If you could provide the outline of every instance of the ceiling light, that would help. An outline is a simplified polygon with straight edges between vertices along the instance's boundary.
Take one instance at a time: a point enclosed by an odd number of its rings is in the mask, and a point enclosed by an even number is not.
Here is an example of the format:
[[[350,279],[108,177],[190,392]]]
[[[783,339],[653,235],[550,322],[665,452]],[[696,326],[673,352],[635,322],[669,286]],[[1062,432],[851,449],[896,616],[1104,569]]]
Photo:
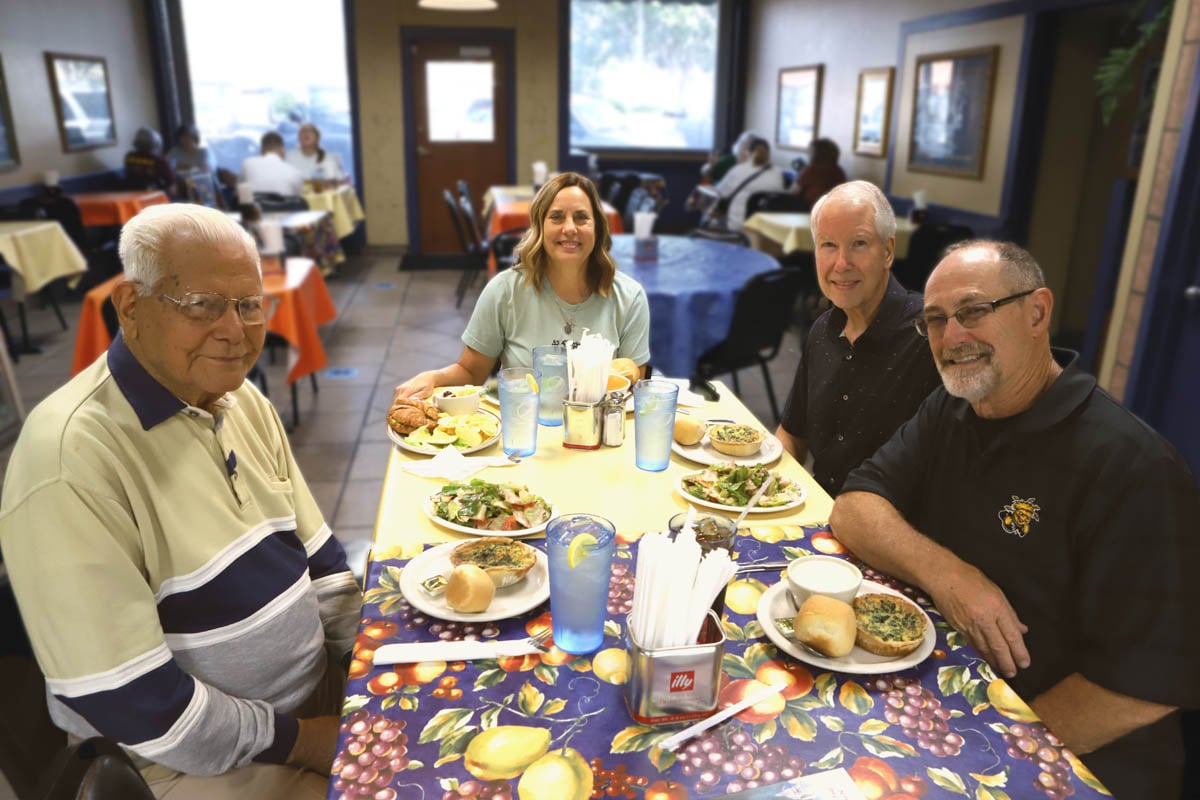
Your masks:
[[[418,7],[423,9],[447,11],[487,11],[496,10],[498,6],[497,0],[419,0]]]

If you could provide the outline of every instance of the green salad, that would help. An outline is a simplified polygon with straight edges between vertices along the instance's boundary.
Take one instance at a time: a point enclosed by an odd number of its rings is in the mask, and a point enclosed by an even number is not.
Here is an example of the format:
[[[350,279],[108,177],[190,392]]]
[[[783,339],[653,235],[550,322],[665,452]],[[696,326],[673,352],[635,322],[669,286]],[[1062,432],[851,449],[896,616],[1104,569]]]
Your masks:
[[[799,501],[803,496],[802,490],[791,480],[783,477],[760,464],[752,465],[724,464],[714,465],[702,471],[682,477],[683,491],[696,498],[731,507],[744,507],[770,476],[774,476],[774,483],[764,496],[760,498],[756,506],[765,508],[783,506]]]
[[[492,483],[479,479],[473,479],[468,483],[452,483],[445,486],[431,497],[435,514],[440,518],[458,525],[484,530],[513,531],[531,528],[547,522],[550,517],[550,508],[544,499],[531,493],[525,485]]]

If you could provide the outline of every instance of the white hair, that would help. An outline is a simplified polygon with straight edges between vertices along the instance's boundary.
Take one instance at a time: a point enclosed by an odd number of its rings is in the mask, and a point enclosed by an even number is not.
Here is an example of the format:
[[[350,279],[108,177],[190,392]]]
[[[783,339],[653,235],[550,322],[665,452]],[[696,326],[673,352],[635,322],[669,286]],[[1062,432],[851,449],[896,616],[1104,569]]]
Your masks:
[[[149,206],[122,227],[119,244],[119,254],[127,280],[139,284],[139,294],[148,295],[163,276],[162,250],[173,237],[191,238],[198,246],[240,244],[253,254],[261,274],[261,267],[254,238],[226,213],[209,207],[194,204],[172,203]]]
[[[875,228],[881,240],[886,241],[895,235],[897,225],[894,212],[887,198],[877,186],[865,180],[855,180],[838,185],[817,200],[810,212],[810,228],[815,244],[816,240],[819,214],[826,202],[833,198],[870,203],[875,212],[874,218]]]

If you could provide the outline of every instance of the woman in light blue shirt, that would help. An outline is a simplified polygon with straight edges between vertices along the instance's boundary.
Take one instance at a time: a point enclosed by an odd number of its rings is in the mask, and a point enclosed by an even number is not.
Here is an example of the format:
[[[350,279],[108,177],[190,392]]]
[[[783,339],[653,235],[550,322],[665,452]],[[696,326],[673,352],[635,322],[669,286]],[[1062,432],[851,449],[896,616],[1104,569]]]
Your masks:
[[[529,229],[516,248],[517,265],[493,278],[482,292],[463,335],[464,349],[457,362],[441,368],[422,372],[397,387],[397,397],[428,397],[436,387],[484,383],[498,360],[504,366],[532,366],[532,347],[558,343],[577,345],[584,329],[601,334],[616,346],[614,356],[631,358],[642,369],[649,360],[649,306],[643,286],[618,270],[610,254],[611,236],[598,192],[592,181],[576,173],[563,173],[549,180],[532,200]]]

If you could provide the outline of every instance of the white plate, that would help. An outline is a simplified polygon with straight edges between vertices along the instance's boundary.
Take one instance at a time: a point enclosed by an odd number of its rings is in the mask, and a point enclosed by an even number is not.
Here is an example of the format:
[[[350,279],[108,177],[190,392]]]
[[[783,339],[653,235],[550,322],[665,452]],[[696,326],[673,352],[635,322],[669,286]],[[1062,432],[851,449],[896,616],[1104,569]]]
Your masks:
[[[696,497],[687,492],[683,485],[683,479],[700,473],[702,470],[683,474],[676,485],[676,490],[687,502],[705,507],[728,512],[741,512],[746,507],[742,506],[730,506]],[[793,490],[799,492],[799,496],[796,500],[782,505],[767,507],[756,506],[750,509],[749,514],[761,513],[761,514],[781,512],[796,508],[804,504],[806,500],[806,489],[793,483]]]
[[[543,531],[550,520],[556,516],[556,509],[546,500],[551,515],[545,522],[533,527],[508,531],[479,529],[458,524],[442,518],[437,515],[433,503],[433,497],[441,492],[435,492],[434,495],[427,496],[424,500],[422,506],[425,515],[436,524],[451,530],[476,536],[499,536],[513,538],[526,536]]]
[[[712,446],[709,436],[706,432],[701,441],[694,445],[686,446],[672,439],[672,451],[686,459],[700,464],[711,465],[722,463],[732,463],[748,465],[773,463],[781,457],[783,450],[781,442],[770,433],[766,433],[760,450],[751,456],[737,457],[722,453]]]
[[[435,455],[450,444],[442,447],[431,446],[427,448],[409,444],[406,436],[396,433],[385,420],[388,435],[392,442],[402,449],[415,453],[425,455]],[[499,415],[485,409],[480,409],[478,413],[482,413],[497,418],[497,433],[476,446],[460,449],[459,453],[468,454],[482,450],[492,445],[501,438]]]
[[[935,629],[927,614],[914,602],[901,593],[881,584],[864,579],[858,594],[885,593],[903,597],[919,609],[926,620],[924,640],[915,651],[905,656],[890,657],[873,654],[856,645],[849,655],[839,658],[830,658],[819,655],[779,631],[774,622],[776,618],[794,617],[796,613],[787,592],[787,582],[781,581],[766,590],[760,599],[757,610],[757,618],[764,631],[773,644],[793,657],[819,668],[850,674],[879,674],[901,670],[922,663],[933,651],[936,639]]]
[[[420,586],[422,581],[436,574],[448,574],[450,570],[450,551],[462,542],[449,542],[424,551],[409,562],[401,572],[400,589],[406,600],[416,609],[439,619],[466,622],[484,622],[511,618],[534,608],[549,598],[548,560],[543,552],[534,547],[536,563],[521,582],[496,591],[493,600],[486,611],[473,614],[462,613],[452,610],[445,602],[444,595],[432,596]]]

